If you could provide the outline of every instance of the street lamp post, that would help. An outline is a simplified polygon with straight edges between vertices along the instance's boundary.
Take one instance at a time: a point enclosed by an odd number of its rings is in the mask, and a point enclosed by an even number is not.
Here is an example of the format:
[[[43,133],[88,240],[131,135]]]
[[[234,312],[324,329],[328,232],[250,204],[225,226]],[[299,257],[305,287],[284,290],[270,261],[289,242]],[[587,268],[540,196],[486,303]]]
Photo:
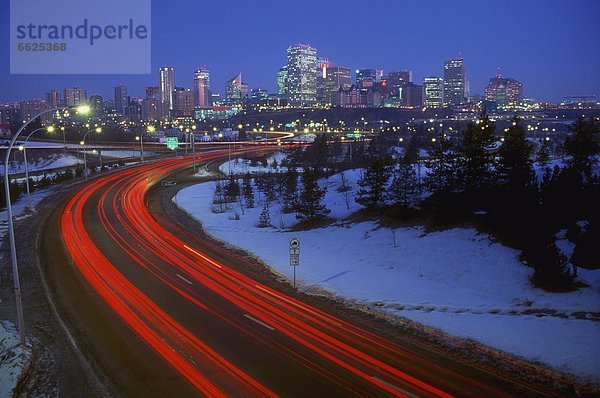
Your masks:
[[[195,146],[195,138],[194,134],[196,127],[196,125],[192,125],[192,130],[190,134],[192,151],[193,164],[193,168],[194,174],[196,171],[196,164],[195,159],[196,161]]]
[[[25,346],[25,331],[20,286],[14,230],[12,208],[10,194],[10,184],[8,174],[8,165],[10,153],[18,137],[23,131],[32,121],[46,113],[67,109],[78,109],[79,113],[85,114],[90,110],[89,106],[85,105],[77,108],[67,107],[69,108],[61,107],[48,109],[39,113],[21,126],[11,140],[6,150],[4,161],[4,180],[6,204],[9,238],[9,242],[11,254],[11,261],[15,294],[15,298],[17,310],[17,321],[19,332],[19,344]]]
[[[19,147],[19,150],[23,150],[25,167],[26,184],[27,198],[28,205],[26,209],[31,210],[30,187],[29,177],[28,170],[28,164],[26,152],[26,145],[28,140],[32,135],[38,131],[44,130],[43,127],[34,130],[28,135],[24,141],[23,145]],[[55,127],[49,126],[47,129],[48,132],[53,132]]]

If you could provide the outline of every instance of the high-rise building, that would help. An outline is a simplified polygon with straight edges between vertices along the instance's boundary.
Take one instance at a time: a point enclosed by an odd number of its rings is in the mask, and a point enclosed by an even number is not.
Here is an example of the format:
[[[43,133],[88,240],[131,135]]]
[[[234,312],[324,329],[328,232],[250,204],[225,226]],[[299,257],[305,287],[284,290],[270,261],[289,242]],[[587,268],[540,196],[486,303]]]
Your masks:
[[[423,104],[423,86],[412,83],[407,83],[401,86],[401,97],[403,106],[412,107],[421,107]]]
[[[64,99],[64,107],[71,107],[76,106],[87,103],[87,95],[86,90],[77,87],[72,88],[65,88],[63,97]]]
[[[194,97],[193,93],[190,89],[179,87],[175,87],[173,94],[173,115],[176,117],[192,117],[194,113]]]
[[[20,104],[20,120],[27,121],[31,119],[48,108],[46,101],[44,101],[37,99],[27,101],[22,101]],[[41,117],[42,123],[48,121],[51,115],[47,114]]]
[[[368,68],[360,69],[356,70],[356,83],[357,87],[361,89],[366,88],[373,87],[377,81],[377,70]]]
[[[194,76],[193,86],[194,96],[194,103],[196,107],[206,107],[212,105],[212,101],[210,87],[210,73],[206,66],[202,66],[197,70],[195,71]]]
[[[159,99],[155,98],[147,98],[142,100],[141,107],[141,116],[142,120],[147,121],[159,121],[167,119],[169,113],[166,104]]]
[[[281,67],[278,72],[277,75],[277,94],[282,97],[287,97],[287,82],[288,78],[287,69],[287,65]]]
[[[175,88],[174,71],[174,67],[160,67],[159,70],[159,81],[160,99],[167,104],[169,110],[172,111],[174,108],[174,100],[173,95]]]
[[[60,93],[58,90],[51,90],[50,92],[46,93],[46,102],[49,108],[57,108],[61,106]]]
[[[287,74],[288,76],[287,83],[288,105],[295,107],[311,107],[315,105],[317,101],[317,81],[316,77],[317,69],[317,50],[309,45],[298,44],[292,46],[287,49]]]
[[[328,58],[318,57],[317,60],[316,83],[317,87],[317,102],[321,104],[325,103],[325,80],[327,76],[327,69],[330,65]]]
[[[161,100],[160,89],[158,86],[149,86],[145,88],[146,98],[146,99]]]
[[[335,103],[336,96],[340,87],[346,90],[352,86],[352,72],[350,68],[339,66],[330,66],[326,68],[326,73],[324,83],[324,102],[331,105]]]
[[[104,104],[103,97],[97,94],[90,96],[89,100],[89,104],[92,112],[92,115],[97,116],[103,114],[104,110]]]
[[[117,113],[122,115],[126,115],[126,110],[129,105],[129,99],[127,91],[127,86],[124,84],[120,84],[114,87],[114,93],[115,109]]]
[[[443,79],[439,77],[426,77],[423,81],[423,101],[425,106],[430,107],[443,107]]]
[[[230,105],[240,104],[246,99],[248,98],[248,86],[242,79],[242,74],[240,73],[235,76],[226,82],[225,88],[226,98],[226,103]]]
[[[523,85],[515,79],[509,78],[502,78],[499,72],[496,77],[490,79],[485,91],[485,99],[488,101],[494,101],[499,106],[506,106],[515,105],[521,102],[523,97]]]
[[[393,97],[400,98],[401,96],[401,87],[408,83],[412,83],[412,71],[408,70],[404,70],[400,71],[393,71],[388,73],[387,77],[388,91],[389,95]]]
[[[256,88],[251,90],[251,94],[250,97],[253,103],[264,103],[268,101],[269,95],[267,90],[260,88]]]
[[[467,83],[463,58],[453,59],[449,60],[444,63],[444,90],[443,95],[445,104],[450,105],[458,105],[468,102],[468,94]]]

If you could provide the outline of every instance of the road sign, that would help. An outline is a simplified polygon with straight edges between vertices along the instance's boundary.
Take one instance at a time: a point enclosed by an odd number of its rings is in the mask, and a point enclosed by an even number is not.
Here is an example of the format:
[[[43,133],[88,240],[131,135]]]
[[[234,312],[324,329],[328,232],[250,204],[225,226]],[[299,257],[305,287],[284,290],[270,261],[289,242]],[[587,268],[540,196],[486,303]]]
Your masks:
[[[298,238],[291,238],[289,242],[290,249],[299,249],[300,245],[300,242]]]
[[[175,186],[177,185],[177,181],[166,180],[162,180],[161,182],[161,186]]]
[[[298,257],[300,253],[299,249],[290,249],[290,255],[298,255]]]
[[[167,137],[166,140],[166,145],[168,149],[174,150],[178,148],[178,138],[176,137]]]
[[[290,256],[290,266],[299,266],[299,256]]]

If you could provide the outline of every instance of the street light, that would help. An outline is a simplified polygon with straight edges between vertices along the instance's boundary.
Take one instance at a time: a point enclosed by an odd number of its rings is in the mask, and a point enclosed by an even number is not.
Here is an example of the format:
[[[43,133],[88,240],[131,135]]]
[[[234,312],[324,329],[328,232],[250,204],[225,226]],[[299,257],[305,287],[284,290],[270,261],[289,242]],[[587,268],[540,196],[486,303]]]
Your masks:
[[[10,153],[18,137],[31,122],[42,115],[59,110],[70,109],[75,109],[78,113],[85,114],[89,113],[90,108],[87,104],[79,107],[58,107],[45,110],[37,114],[28,121],[23,124],[12,138],[6,150],[4,161],[4,180],[6,204],[7,215],[9,231],[9,242],[11,254],[11,261],[13,276],[13,280],[17,313],[17,321],[19,332],[19,344],[25,346],[25,330],[21,296],[16,247],[14,232],[12,209],[10,194],[10,183],[8,175],[8,165]]]
[[[30,187],[28,169],[28,164],[26,152],[26,145],[28,140],[35,132],[40,131],[45,129],[43,127],[34,130],[28,135],[24,141],[23,145],[19,146],[19,150],[22,150],[24,155],[25,171],[26,180],[27,202],[27,206],[28,210],[31,210]],[[49,126],[46,130],[49,132],[54,132],[54,126]]]
[[[88,178],[87,167],[87,159],[85,149],[84,147],[82,150],[83,151],[84,161],[84,176],[86,180]],[[92,130],[90,130],[86,132],[82,140],[81,142],[80,140],[80,145],[83,146],[85,145],[85,140],[86,138]],[[100,133],[102,131],[100,127],[99,127],[94,130],[96,133]]]

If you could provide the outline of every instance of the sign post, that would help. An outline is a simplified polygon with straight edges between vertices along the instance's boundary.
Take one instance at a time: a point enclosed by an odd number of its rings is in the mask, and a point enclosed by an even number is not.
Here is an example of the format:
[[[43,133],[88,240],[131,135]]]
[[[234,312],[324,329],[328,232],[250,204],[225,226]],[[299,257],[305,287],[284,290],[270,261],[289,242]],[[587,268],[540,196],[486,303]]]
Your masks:
[[[300,242],[298,238],[292,238],[289,242],[290,264],[293,268],[293,285],[294,293],[296,290],[296,267],[299,266],[300,260],[299,262],[300,248]]]

